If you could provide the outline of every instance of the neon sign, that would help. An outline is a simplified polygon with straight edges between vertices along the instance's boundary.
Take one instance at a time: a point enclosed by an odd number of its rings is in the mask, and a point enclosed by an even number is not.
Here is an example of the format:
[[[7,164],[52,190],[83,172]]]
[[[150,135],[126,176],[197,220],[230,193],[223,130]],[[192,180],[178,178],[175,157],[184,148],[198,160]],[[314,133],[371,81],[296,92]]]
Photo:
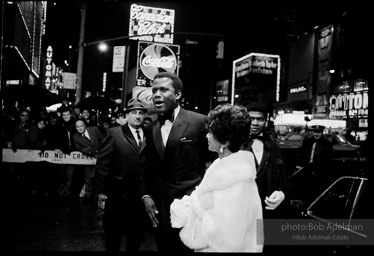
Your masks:
[[[176,45],[153,44],[139,41],[138,54],[137,82],[137,85],[144,86],[150,86],[150,84],[156,74],[162,71],[167,71],[173,73],[178,74],[179,54],[180,46]]]
[[[347,116],[352,117],[368,117],[368,91],[363,91],[361,92],[357,92],[348,94],[344,94],[332,95],[330,98],[330,117],[341,117],[346,118]]]
[[[167,9],[143,6],[132,3],[130,13],[129,36],[137,36],[131,39],[135,40],[139,40],[151,42],[164,43],[168,43],[172,44],[173,42],[174,25],[175,11],[171,9]]]
[[[45,86],[48,90],[49,89],[51,85],[52,71],[52,61],[53,51],[52,46],[48,46],[46,56],[46,62],[47,60],[45,75]]]

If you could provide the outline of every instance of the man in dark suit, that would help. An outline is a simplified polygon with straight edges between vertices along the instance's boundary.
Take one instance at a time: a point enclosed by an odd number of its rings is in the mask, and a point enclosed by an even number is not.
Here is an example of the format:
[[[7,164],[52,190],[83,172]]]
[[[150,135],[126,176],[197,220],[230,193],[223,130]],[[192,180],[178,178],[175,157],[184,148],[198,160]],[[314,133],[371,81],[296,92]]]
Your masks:
[[[319,168],[326,164],[332,159],[333,153],[333,144],[327,139],[323,136],[323,132],[325,129],[325,127],[321,125],[313,125],[309,128],[311,131],[313,136],[306,136],[303,141],[300,151],[301,159],[301,165],[304,166],[309,163],[313,163],[316,168]]]
[[[119,252],[120,249],[123,232],[127,232],[127,252],[135,252],[139,250],[141,242],[142,234],[140,224],[143,210],[141,199],[141,195],[139,194],[140,170],[144,164],[145,159],[142,153],[146,145],[142,124],[144,115],[147,110],[141,102],[135,99],[128,101],[128,106],[124,111],[127,119],[127,123],[123,125],[109,128],[105,137],[102,148],[99,152],[96,165],[95,188],[99,198],[107,197],[105,204],[104,217],[103,221],[105,233],[105,247],[108,252]]]
[[[143,197],[142,197],[144,205],[152,224],[155,229],[156,241],[159,252],[188,252],[190,251],[181,241],[179,237],[179,230],[171,228],[170,217],[170,205],[175,198],[181,198],[185,195],[189,195],[201,181],[204,175],[206,167],[206,163],[210,161],[206,136],[207,132],[207,117],[201,114],[186,110],[180,107],[179,102],[181,98],[183,90],[183,84],[179,77],[169,72],[162,72],[155,75],[152,87],[152,98],[155,109],[158,111],[158,120],[146,128],[147,144],[147,162],[144,171],[144,177],[141,189]]]
[[[103,134],[97,126],[86,127],[86,124],[84,120],[77,120],[75,123],[75,127],[77,131],[73,136],[73,141],[75,144],[77,149],[82,153],[87,156],[96,158],[99,150],[101,146],[104,136]],[[95,172],[95,166],[86,165],[85,167],[84,165],[85,181],[83,187],[80,194],[80,197],[90,199],[92,198],[92,182]]]
[[[287,209],[287,202],[284,202],[285,196],[285,170],[282,155],[279,147],[274,140],[274,137],[271,132],[267,130],[266,126],[268,115],[268,110],[265,105],[255,101],[246,106],[248,112],[251,119],[251,123],[250,132],[247,145],[245,145],[245,149],[250,151],[255,155],[256,173],[256,183],[258,187],[260,197],[262,202],[264,219],[277,219],[286,217]],[[271,254],[281,251],[283,247],[270,245],[269,238],[272,228],[269,224],[269,222],[264,221],[264,231],[265,241],[264,252]]]
[[[264,218],[276,218],[281,216],[278,208],[284,200],[285,196],[284,192],[285,188],[285,170],[281,152],[272,135],[266,128],[268,113],[267,107],[258,102],[252,102],[246,106],[251,120],[251,125],[248,143],[246,149],[254,153],[257,172],[256,182],[258,187],[263,206],[263,212]]]

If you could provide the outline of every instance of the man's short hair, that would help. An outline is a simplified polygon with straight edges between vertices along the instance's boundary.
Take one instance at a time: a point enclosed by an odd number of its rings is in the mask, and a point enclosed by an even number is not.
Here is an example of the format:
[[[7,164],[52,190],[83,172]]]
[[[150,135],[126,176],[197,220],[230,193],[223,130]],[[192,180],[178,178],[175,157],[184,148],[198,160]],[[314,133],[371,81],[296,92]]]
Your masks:
[[[248,112],[250,111],[254,111],[263,113],[265,117],[266,118],[268,114],[268,110],[266,106],[263,104],[259,102],[255,101],[256,102],[252,102],[247,105],[246,108]]]
[[[179,91],[183,92],[183,84],[181,80],[178,76],[173,73],[169,72],[159,72],[161,73],[157,73],[154,77],[154,80],[158,78],[170,78],[172,81],[172,85],[175,90],[175,91]]]
[[[70,107],[63,105],[62,106],[58,108],[58,111],[61,113],[68,112],[72,113],[72,109]]]

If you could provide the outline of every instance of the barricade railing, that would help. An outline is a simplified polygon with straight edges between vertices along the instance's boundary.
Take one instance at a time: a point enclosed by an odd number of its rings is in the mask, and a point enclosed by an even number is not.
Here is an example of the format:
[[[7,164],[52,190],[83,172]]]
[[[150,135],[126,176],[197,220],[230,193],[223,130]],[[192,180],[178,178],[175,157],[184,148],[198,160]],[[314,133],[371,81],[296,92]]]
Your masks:
[[[12,149],[2,148],[2,162],[15,163],[36,162],[40,162],[44,161],[56,164],[62,164],[85,165],[96,165],[96,158],[87,156],[78,151],[74,151],[69,154],[59,153],[58,151],[50,150],[43,151],[37,150],[16,149],[15,153]]]

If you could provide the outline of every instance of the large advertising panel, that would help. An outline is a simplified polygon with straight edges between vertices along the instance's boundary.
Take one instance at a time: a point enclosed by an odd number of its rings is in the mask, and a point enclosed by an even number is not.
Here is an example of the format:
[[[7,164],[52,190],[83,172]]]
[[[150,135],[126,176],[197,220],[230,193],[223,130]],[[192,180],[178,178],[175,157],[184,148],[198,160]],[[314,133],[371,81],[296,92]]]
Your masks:
[[[180,45],[168,45],[153,43],[143,42],[139,41],[138,46],[137,70],[136,75],[137,80],[136,85],[150,87],[154,77],[157,73],[165,71],[173,73],[178,75],[179,67]]]
[[[132,4],[130,8],[129,36],[140,36],[138,37],[134,37],[129,39],[160,43],[164,43],[173,44],[173,39],[174,27],[175,11],[171,9],[166,9],[153,7],[149,7],[135,4]]]
[[[344,118],[342,119],[351,118],[367,118],[369,109],[369,102],[368,91],[361,91],[357,92],[354,92],[342,94],[337,94],[331,95],[330,100],[330,112],[329,114],[330,118]]]
[[[233,62],[232,86],[231,99],[231,103],[246,106],[252,101],[257,100],[268,106],[273,103],[279,101],[280,83],[280,55],[274,55],[258,53],[251,53],[234,61]]]
[[[330,89],[331,81],[331,76],[330,72],[331,66],[332,46],[333,34],[333,26],[329,26],[319,31],[317,41],[318,57],[317,74],[315,104],[314,116],[327,117],[328,111],[328,94]]]
[[[313,72],[314,55],[315,41],[315,33],[312,33],[294,43],[290,48],[289,60],[288,85],[288,102],[296,101],[307,100],[312,98]]]

